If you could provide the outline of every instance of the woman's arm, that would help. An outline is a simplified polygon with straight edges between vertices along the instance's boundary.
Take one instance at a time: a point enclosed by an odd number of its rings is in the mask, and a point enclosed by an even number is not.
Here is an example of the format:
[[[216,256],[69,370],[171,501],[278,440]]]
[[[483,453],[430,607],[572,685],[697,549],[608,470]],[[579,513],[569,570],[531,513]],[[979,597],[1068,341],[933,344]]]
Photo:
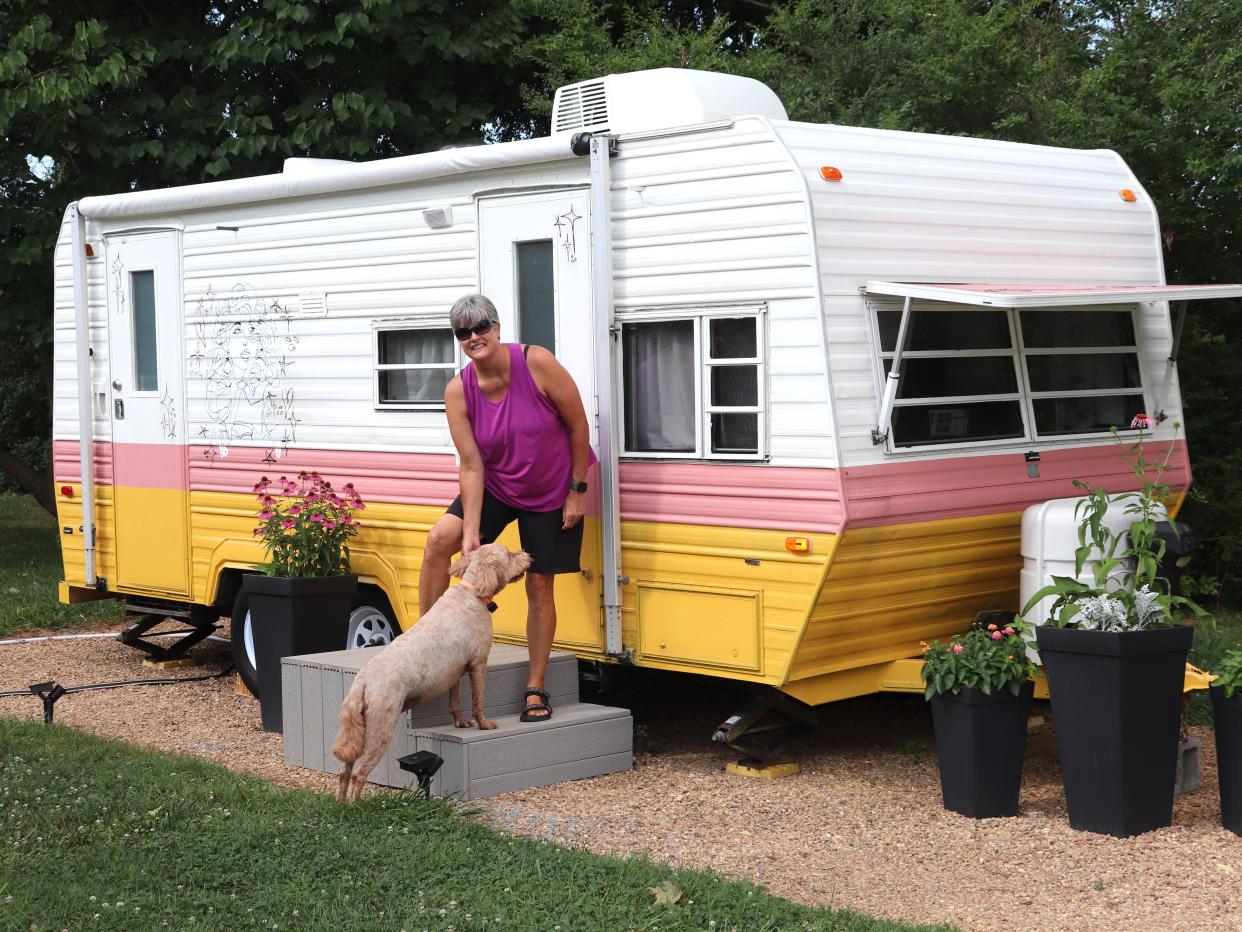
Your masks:
[[[444,398],[451,436],[460,458],[459,479],[464,520],[461,552],[463,556],[480,547],[480,527],[483,492],[483,463],[473,433],[473,429],[468,417],[461,377],[457,376],[446,387]]]
[[[580,393],[571,375],[547,349],[531,344],[527,360],[537,386],[552,401],[568,431],[570,443],[571,465],[571,482],[585,482],[589,456],[589,428]],[[584,516],[585,504],[583,493],[568,490],[563,510],[563,528],[567,529],[576,525]]]

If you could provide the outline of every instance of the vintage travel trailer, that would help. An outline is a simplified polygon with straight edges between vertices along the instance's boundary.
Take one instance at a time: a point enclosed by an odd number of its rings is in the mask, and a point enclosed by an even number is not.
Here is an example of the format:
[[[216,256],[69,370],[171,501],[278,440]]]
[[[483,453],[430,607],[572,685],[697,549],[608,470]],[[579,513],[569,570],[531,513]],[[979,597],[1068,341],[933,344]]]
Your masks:
[[[548,345],[572,373],[583,395],[600,464],[591,473],[583,573],[558,581],[558,646],[588,660],[696,673],[763,685],[811,705],[887,689],[917,691],[920,642],[965,630],[979,610],[1019,608],[1020,519],[1028,505],[1075,494],[1075,477],[1118,492],[1136,487],[1111,433],[1143,410],[1159,419],[1151,442],[1175,451],[1167,479],[1183,494],[1190,482],[1176,367],[1181,308],[1188,299],[1242,296],[1239,286],[1166,286],[1156,208],[1117,154],[789,121],[772,91],[751,79],[666,68],[587,81],[558,91],[550,137],[439,151],[367,163],[290,159],[278,175],[85,198],[68,208],[56,254],[54,451],[64,558],[63,600],[121,597],[133,613],[188,618],[204,635],[220,614],[232,614],[237,662],[253,684],[241,577],[264,557],[253,536],[256,480],[315,469],[337,484],[352,480],[369,506],[353,553],[362,593],[341,645],[381,642],[416,622],[418,573],[425,533],[457,491],[456,463],[442,404],[442,389],[464,361],[448,328],[448,308],[460,294],[482,290],[502,311],[502,339]],[[522,587],[511,587],[494,617],[498,640],[523,642]]]

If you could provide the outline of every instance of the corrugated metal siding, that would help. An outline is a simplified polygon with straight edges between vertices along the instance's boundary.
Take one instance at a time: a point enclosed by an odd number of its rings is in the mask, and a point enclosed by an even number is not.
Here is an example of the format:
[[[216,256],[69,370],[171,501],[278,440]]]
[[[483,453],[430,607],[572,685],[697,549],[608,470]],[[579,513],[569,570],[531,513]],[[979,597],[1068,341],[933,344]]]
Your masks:
[[[789,679],[799,679],[918,655],[921,642],[965,631],[977,611],[985,609],[1017,609],[1020,567],[1020,514],[1006,514],[845,531],[837,547],[824,584],[794,658]]]
[[[1068,150],[966,138],[779,122],[774,127],[801,166],[810,190],[820,254],[820,273],[825,297],[829,355],[843,466],[882,462],[889,458],[869,438],[878,410],[878,379],[865,305],[857,290],[868,279],[941,282],[1042,282],[1135,284],[1164,282],[1155,210],[1128,169],[1113,152]],[[1164,305],[1144,305],[1141,326],[1146,381],[1154,389],[1159,383],[1170,337]],[[843,181],[827,183],[818,176],[822,164],[842,169]],[[1125,204],[1117,193],[1123,187],[1141,192],[1138,203]],[[920,457],[969,453],[920,451]]]
[[[742,303],[767,303],[770,461],[782,465],[835,465],[821,318],[816,294],[814,246],[810,231],[805,187],[786,151],[774,139],[766,123],[744,119],[731,128],[653,139],[624,140],[613,164],[614,295],[618,314],[635,309]]]

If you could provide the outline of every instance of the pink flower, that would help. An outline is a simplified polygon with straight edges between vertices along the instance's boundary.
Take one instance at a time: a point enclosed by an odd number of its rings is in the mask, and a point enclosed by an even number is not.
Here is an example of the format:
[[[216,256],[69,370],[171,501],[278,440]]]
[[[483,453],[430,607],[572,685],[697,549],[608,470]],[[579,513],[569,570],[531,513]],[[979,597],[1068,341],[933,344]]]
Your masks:
[[[270,509],[265,509],[258,514],[258,518],[265,521],[273,517],[275,513]]]
[[[281,521],[281,528],[289,529],[294,528],[296,524],[295,520],[291,518],[287,518]]]
[[[309,520],[315,523],[321,523],[324,521],[324,517],[318,513],[314,513],[310,515]]]
[[[1003,634],[1007,635],[1013,635],[1016,631],[1010,626],[1006,626],[1002,631]]]
[[[253,536],[258,536],[262,534],[264,529],[260,528],[255,528],[253,532]]]
[[[960,654],[964,652],[964,646],[960,644],[953,644],[951,650],[956,654]]]
[[[289,511],[290,515],[299,515],[303,509],[300,504],[294,504]]]
[[[1000,640],[1005,636],[999,631],[994,631],[990,637],[994,640]]]
[[[1145,412],[1140,412],[1132,419],[1131,428],[1144,429],[1150,429],[1155,427],[1155,420],[1147,415]]]
[[[329,518],[323,522],[325,528],[329,529],[333,529],[337,526],[337,522]]]

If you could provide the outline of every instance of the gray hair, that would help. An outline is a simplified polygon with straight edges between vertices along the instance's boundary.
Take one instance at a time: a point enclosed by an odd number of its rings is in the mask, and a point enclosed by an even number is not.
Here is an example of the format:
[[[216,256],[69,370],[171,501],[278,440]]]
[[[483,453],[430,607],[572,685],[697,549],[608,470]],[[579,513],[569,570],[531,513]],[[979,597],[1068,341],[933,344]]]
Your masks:
[[[476,293],[466,295],[456,300],[450,311],[450,326],[455,329],[465,327],[471,327],[486,320],[499,325],[498,313],[492,301],[484,295]]]

